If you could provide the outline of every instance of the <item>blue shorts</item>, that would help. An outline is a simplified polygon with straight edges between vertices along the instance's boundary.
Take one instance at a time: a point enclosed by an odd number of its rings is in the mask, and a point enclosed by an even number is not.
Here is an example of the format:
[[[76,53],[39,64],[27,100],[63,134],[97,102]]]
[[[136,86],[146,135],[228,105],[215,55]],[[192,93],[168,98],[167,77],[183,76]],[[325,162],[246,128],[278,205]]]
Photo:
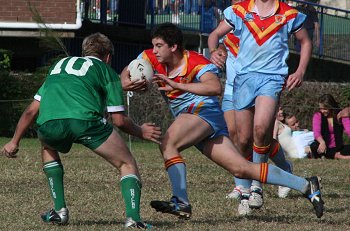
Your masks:
[[[242,75],[236,75],[233,86],[233,109],[238,111],[247,109],[251,107],[255,106],[255,101],[256,97],[261,96],[267,96],[271,97],[275,100],[278,101],[280,97],[281,92],[285,83],[285,78],[280,75],[276,75],[256,73],[250,73]]]
[[[221,107],[224,112],[231,110],[234,110],[233,105],[233,83],[226,81],[224,92],[224,94],[222,100],[222,105]]]
[[[225,112],[231,110],[233,110],[232,102],[233,100],[233,85],[236,74],[235,70],[233,66],[234,63],[236,58],[235,58],[231,52],[228,52],[228,56],[226,62],[226,79],[223,97],[222,100],[222,110]]]
[[[191,104],[191,106],[182,112],[180,113],[190,113],[198,116],[204,120],[212,127],[213,131],[213,133],[205,139],[203,140],[199,143],[195,145],[202,152],[206,141],[221,136],[228,136],[228,132],[226,124],[224,117],[223,112],[220,108],[220,105],[217,103],[199,102]]]

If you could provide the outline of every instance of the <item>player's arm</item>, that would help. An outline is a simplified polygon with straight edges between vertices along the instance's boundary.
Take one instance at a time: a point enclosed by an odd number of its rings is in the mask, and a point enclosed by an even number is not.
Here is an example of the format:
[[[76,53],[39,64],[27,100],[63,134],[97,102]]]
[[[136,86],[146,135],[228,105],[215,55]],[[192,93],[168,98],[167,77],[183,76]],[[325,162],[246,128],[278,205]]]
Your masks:
[[[312,48],[312,44],[310,39],[305,28],[303,28],[298,31],[295,34],[296,39],[299,40],[300,44],[301,44],[300,57],[298,68],[297,68],[296,72],[290,75],[287,80],[287,84],[286,86],[288,90],[292,90],[293,88],[301,86],[305,72],[306,72],[307,66],[311,56]]]
[[[155,82],[159,83],[164,86],[162,86],[158,88],[159,90],[170,91],[175,90],[179,90],[194,93],[192,94],[203,95],[211,96],[216,95],[221,95],[222,89],[221,83],[220,83],[219,79],[215,73],[209,72],[205,72],[200,78],[200,82],[190,83],[180,83],[173,81],[167,77],[161,74],[156,74],[155,77]]]
[[[278,140],[279,126],[279,124],[276,118],[274,125],[273,134],[273,138],[277,140]]]
[[[19,144],[21,139],[27,130],[33,123],[35,119],[38,114],[40,105],[40,101],[34,100],[33,101],[25,110],[22,114],[18,122],[16,127],[15,132],[11,140],[6,144],[4,146],[2,150],[2,153],[6,155],[7,157],[12,158],[16,157],[16,154],[18,151]]]
[[[127,116],[124,112],[112,112],[114,113],[110,113],[113,124],[114,125],[124,132],[142,139],[150,140],[151,141],[160,144],[160,143],[159,139],[161,134],[161,130],[159,126],[158,128],[154,123],[144,123],[144,124],[140,126],[134,123],[131,118]]]
[[[218,67],[222,69],[225,65],[226,57],[225,51],[224,53],[222,49],[218,49],[219,42],[220,38],[221,38],[232,30],[232,28],[224,19],[213,32],[211,32],[208,38],[208,47],[210,54],[210,61]]]

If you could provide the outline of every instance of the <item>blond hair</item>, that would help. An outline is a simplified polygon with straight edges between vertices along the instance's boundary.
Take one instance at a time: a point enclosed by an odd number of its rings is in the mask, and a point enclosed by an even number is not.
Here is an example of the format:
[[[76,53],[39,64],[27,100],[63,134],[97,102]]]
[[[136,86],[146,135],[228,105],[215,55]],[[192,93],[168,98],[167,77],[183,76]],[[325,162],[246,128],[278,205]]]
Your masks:
[[[108,37],[100,33],[95,33],[88,36],[83,40],[82,47],[82,56],[93,56],[98,58],[103,59],[106,55],[115,53],[114,52],[114,48],[112,43]]]

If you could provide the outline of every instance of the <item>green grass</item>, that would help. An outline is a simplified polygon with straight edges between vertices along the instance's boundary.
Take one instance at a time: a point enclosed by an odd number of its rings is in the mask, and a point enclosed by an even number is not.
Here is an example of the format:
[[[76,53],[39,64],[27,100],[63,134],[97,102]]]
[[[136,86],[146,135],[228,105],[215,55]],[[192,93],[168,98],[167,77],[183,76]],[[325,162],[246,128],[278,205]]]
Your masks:
[[[293,191],[287,199],[281,199],[277,197],[277,186],[265,186],[265,206],[260,210],[254,211],[253,215],[247,218],[238,217],[236,209],[238,205],[236,201],[226,199],[225,195],[231,190],[231,176],[208,160],[195,149],[189,149],[183,153],[187,163],[189,196],[193,207],[193,218],[187,221],[180,221],[176,218],[169,215],[157,213],[150,208],[149,201],[156,199],[168,199],[171,195],[169,184],[157,146],[149,143],[132,143],[132,150],[139,164],[143,182],[143,190],[141,210],[143,218],[153,224],[156,230],[241,230],[334,230],[350,230],[350,191],[350,182],[349,161],[324,160],[293,160],[295,173],[302,176],[319,175],[323,178],[323,192],[325,203],[325,213],[323,219],[317,219],[313,212],[312,206],[300,193]],[[94,154],[83,146],[74,146],[70,153],[62,156],[62,160],[65,170],[65,187],[66,199],[71,215],[70,223],[67,227],[52,226],[41,222],[39,214],[52,206],[48,191],[47,183],[41,168],[40,150],[39,143],[36,139],[23,139],[18,159],[10,159],[0,156],[1,175],[0,180],[0,212],[0,230],[12,231],[33,230],[123,230],[124,217],[123,213],[124,207],[119,189],[118,172],[102,159]],[[0,138],[0,146],[7,142],[9,138]]]

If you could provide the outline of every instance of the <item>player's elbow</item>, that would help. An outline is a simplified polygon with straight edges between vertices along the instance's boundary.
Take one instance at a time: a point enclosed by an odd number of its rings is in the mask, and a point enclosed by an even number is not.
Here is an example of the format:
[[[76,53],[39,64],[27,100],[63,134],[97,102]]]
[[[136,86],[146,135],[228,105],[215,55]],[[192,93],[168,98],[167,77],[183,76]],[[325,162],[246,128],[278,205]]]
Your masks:
[[[222,94],[222,88],[221,84],[216,84],[212,86],[211,92],[210,94],[214,96],[218,96]]]
[[[32,118],[37,117],[35,116],[39,113],[37,111],[33,110],[27,110],[24,112],[24,116],[28,118]]]
[[[113,125],[121,129],[125,128],[127,125],[127,116],[123,113],[119,112],[117,113],[112,113],[111,116]]]

